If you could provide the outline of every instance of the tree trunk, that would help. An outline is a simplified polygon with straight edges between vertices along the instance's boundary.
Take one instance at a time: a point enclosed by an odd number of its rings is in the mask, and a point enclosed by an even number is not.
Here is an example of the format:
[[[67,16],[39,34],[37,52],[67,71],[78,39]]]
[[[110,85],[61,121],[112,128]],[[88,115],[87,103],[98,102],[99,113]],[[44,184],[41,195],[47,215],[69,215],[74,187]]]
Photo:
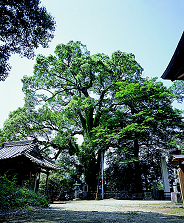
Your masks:
[[[142,185],[141,174],[141,170],[140,166],[139,161],[136,161],[134,164],[135,166],[134,185],[135,185],[134,189],[136,193],[142,192]],[[139,146],[138,141],[136,138],[134,141],[134,157],[138,159],[139,160]]]
[[[97,185],[98,181],[97,177],[99,169],[98,169],[95,157],[92,157],[92,154],[89,161],[88,159],[87,163],[86,161],[84,165],[85,171],[84,169],[85,173],[84,172],[85,176],[85,180],[89,187],[89,190],[96,190]]]

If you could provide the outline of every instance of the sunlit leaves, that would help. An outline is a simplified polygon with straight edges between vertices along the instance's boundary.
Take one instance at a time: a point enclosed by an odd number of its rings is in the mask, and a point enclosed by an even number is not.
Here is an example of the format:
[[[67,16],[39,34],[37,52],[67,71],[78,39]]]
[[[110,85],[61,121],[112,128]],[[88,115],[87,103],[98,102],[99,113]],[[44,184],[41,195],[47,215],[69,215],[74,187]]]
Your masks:
[[[130,82],[128,81],[118,82],[119,90],[117,94],[116,102],[121,109],[114,110],[112,107],[101,120],[103,126],[94,128],[94,142],[99,144],[103,147],[106,145],[119,148],[119,146],[127,144],[132,140],[139,140],[140,144],[146,144],[150,141],[152,144],[156,137],[155,145],[162,148],[167,148],[170,144],[172,136],[179,137],[182,141],[182,122],[181,111],[172,108],[172,100],[173,96],[170,91],[159,82],[154,79],[149,80],[147,79],[140,81],[140,80]],[[179,136],[177,132],[181,134]],[[130,147],[131,150],[134,147]]]
[[[133,54],[124,53],[120,51],[114,52],[111,57],[102,53],[91,55],[86,46],[79,42],[70,41],[66,44],[60,44],[56,46],[55,55],[44,56],[38,54],[34,68],[34,74],[31,78],[26,76],[22,79],[26,105],[30,109],[18,118],[21,120],[25,115],[26,121],[19,124],[24,134],[28,137],[31,135],[39,139],[44,147],[57,149],[56,158],[61,151],[67,149],[71,152],[75,153],[79,156],[85,172],[87,176],[88,172],[94,176],[88,178],[92,184],[96,186],[96,174],[99,168],[99,157],[98,155],[101,142],[91,140],[94,137],[93,128],[100,128],[107,124],[107,130],[111,125],[110,130],[119,123],[123,123],[126,119],[119,118],[124,114],[126,118],[128,110],[122,103],[118,104],[120,100],[116,98],[116,93],[119,88],[117,82],[136,80],[141,80],[142,67],[137,63]],[[79,151],[76,145],[74,137],[79,134],[83,136],[84,141]],[[107,141],[106,150],[111,142],[111,138],[115,137],[116,132],[107,132]],[[95,139],[103,139],[102,135],[100,137]],[[21,135],[17,128],[16,130],[20,136]],[[94,172],[90,167],[94,167]],[[14,120],[16,124],[19,121]],[[124,110],[121,108],[124,106]],[[111,112],[111,118],[109,115]]]

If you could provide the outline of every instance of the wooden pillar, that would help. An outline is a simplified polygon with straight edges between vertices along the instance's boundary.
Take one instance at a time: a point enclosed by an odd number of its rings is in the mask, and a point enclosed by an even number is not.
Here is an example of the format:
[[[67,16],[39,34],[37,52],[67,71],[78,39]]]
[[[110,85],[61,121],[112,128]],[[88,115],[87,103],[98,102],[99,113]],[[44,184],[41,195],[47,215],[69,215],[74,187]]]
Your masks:
[[[49,171],[47,173],[46,182],[46,186],[45,193],[47,197],[48,195],[48,183]]]
[[[31,180],[32,172],[30,170],[29,181],[29,187],[28,185],[29,189],[34,189],[32,188],[31,187]]]
[[[184,166],[181,161],[180,159],[179,162],[180,169],[178,173],[179,180],[180,184],[180,188],[182,197],[183,205],[184,203]]]
[[[40,172],[39,174],[38,171],[35,175],[34,188],[34,192],[37,192],[39,185]]]

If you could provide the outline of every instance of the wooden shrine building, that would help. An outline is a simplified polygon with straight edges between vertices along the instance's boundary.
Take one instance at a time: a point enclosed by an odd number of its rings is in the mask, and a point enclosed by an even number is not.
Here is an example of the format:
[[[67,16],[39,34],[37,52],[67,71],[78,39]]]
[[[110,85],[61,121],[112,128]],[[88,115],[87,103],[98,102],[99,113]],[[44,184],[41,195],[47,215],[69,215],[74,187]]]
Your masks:
[[[172,57],[165,71],[160,78],[173,81],[176,80],[184,80],[184,31],[183,33],[180,40]]]
[[[0,174],[2,175],[6,173],[7,176],[15,176],[17,180],[17,185],[24,186],[25,186],[35,191],[39,188],[39,183],[40,173],[43,172],[47,174],[46,187],[46,193],[47,191],[47,184],[49,172],[50,170],[54,170],[58,171],[60,169],[49,159],[44,157],[41,153],[38,146],[37,142],[34,140],[30,140],[26,141],[21,141],[9,142],[3,143],[1,147],[0,148]]]

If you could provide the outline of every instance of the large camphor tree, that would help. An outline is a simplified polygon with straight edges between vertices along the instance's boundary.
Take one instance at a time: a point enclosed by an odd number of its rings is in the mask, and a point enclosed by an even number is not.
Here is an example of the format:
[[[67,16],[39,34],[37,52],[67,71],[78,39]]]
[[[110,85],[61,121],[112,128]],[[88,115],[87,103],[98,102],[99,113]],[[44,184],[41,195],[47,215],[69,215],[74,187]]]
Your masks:
[[[36,137],[45,148],[50,146],[56,149],[56,158],[63,149],[68,149],[71,154],[76,153],[83,167],[86,182],[92,188],[96,188],[97,182],[96,177],[99,170],[101,148],[94,144],[91,139],[93,128],[99,126],[102,114],[108,109],[116,106],[115,100],[118,87],[117,82],[132,79],[132,80],[139,79],[143,69],[135,60],[134,55],[117,51],[113,53],[111,57],[101,53],[91,55],[86,46],[79,42],[71,41],[65,45],[61,44],[56,47],[55,54],[47,57],[40,55],[37,56],[36,63],[34,67],[34,75],[30,77],[25,76],[22,80],[26,103],[24,107],[17,110],[10,114],[10,118],[6,122],[4,126],[5,131],[11,140],[18,139],[24,137]],[[80,149],[76,143],[76,138],[77,134],[83,136],[83,143]],[[10,133],[10,128],[14,131]]]
[[[136,187],[132,189],[137,192],[142,191],[140,163],[144,157],[139,154],[151,148],[152,154],[157,147],[161,149],[173,145],[180,141],[181,127],[181,117],[179,111],[173,110],[171,104],[173,95],[161,84],[155,81],[141,78],[142,68],[135,60],[134,55],[125,53],[118,51],[114,52],[111,57],[100,53],[93,55],[92,56],[83,43],[70,41],[67,45],[61,44],[56,47],[55,54],[47,57],[40,55],[37,56],[33,77],[23,77],[23,90],[25,94],[25,106],[9,114],[9,118],[5,121],[3,130],[0,132],[1,138],[1,143],[6,140],[17,140],[30,137],[37,138],[44,151],[54,149],[55,153],[55,160],[64,151],[72,155],[77,155],[79,162],[79,172],[84,174],[86,183],[88,183],[91,189],[95,189],[97,184],[97,178],[100,167],[100,156],[102,151],[112,151],[112,147],[117,155],[119,153],[124,161],[134,163],[135,174],[132,178],[133,182]],[[83,136],[83,142],[81,146],[78,145],[76,140],[78,135]],[[175,143],[173,138],[175,135]]]
[[[8,61],[11,55],[16,53],[28,58],[33,58],[34,54],[34,49],[39,47],[39,45],[46,47],[53,37],[53,33],[55,29],[55,22],[52,16],[47,12],[45,7],[40,7],[40,0],[0,0],[0,12],[1,16],[0,23],[0,42],[1,40],[0,49],[0,81],[4,81],[7,77],[9,73],[10,67],[7,61]]]

